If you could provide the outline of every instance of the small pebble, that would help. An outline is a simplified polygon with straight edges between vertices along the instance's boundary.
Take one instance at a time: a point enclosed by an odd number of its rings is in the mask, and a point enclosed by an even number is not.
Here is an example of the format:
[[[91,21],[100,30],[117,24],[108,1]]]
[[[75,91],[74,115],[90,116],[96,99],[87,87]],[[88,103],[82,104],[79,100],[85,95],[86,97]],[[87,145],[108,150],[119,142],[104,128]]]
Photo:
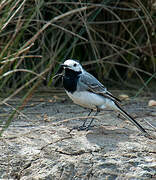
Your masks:
[[[149,100],[148,105],[149,106],[156,106],[156,101],[154,100]]]
[[[130,100],[129,96],[125,94],[121,94],[120,96],[119,94],[119,99],[122,100]]]

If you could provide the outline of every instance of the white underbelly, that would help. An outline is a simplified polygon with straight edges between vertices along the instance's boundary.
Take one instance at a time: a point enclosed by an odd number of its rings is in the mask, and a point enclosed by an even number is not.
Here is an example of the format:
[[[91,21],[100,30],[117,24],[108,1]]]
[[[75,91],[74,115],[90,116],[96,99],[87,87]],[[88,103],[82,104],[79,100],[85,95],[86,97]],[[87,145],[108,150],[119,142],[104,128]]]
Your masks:
[[[76,92],[72,93],[66,91],[66,92],[68,95],[73,101],[75,103],[81,106],[92,109],[96,109],[98,107],[99,109],[103,109],[107,107],[115,109],[112,107],[114,106],[114,102],[111,100],[102,96],[100,96],[100,95],[85,91]]]

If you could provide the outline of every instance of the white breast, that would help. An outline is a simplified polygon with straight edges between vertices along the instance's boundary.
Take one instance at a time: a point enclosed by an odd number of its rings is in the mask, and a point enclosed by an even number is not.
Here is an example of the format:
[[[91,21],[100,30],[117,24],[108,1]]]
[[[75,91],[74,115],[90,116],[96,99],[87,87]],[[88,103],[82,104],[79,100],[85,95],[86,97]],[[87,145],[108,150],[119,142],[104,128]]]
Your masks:
[[[86,91],[82,91],[71,93],[66,91],[66,92],[71,99],[72,99],[74,103],[87,108],[93,109],[97,109],[98,106],[99,109],[103,109],[107,107],[108,108],[112,109],[117,110],[117,106],[115,104],[112,100],[99,95],[91,92]]]
[[[102,108],[100,107],[105,106],[106,100],[105,98],[101,96],[90,92],[84,91],[77,92],[71,93],[66,91],[66,92],[68,95],[73,101],[75,103],[81,106],[92,109],[96,109],[96,107]]]

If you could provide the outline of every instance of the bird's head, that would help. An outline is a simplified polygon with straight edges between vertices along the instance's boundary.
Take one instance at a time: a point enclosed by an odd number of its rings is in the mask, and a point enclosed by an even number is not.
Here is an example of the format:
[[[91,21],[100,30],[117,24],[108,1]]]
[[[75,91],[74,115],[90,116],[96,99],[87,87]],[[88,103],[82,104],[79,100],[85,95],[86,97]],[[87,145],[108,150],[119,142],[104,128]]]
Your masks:
[[[66,60],[63,64],[60,65],[65,69],[69,69],[72,70],[76,72],[82,72],[83,70],[83,69],[81,65],[78,61],[70,59]]]

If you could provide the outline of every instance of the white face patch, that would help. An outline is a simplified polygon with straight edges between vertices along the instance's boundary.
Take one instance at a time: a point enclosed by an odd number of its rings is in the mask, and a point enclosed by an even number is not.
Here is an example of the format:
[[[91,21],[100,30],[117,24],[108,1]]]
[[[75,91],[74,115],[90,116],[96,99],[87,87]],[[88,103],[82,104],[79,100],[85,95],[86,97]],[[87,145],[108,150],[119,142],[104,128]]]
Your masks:
[[[64,62],[64,65],[66,65],[65,68],[69,67],[68,68],[73,70],[74,71],[78,72],[81,71],[82,73],[83,69],[82,66],[76,61],[75,61],[71,59],[67,60]],[[67,66],[68,67],[66,67],[66,66]]]

